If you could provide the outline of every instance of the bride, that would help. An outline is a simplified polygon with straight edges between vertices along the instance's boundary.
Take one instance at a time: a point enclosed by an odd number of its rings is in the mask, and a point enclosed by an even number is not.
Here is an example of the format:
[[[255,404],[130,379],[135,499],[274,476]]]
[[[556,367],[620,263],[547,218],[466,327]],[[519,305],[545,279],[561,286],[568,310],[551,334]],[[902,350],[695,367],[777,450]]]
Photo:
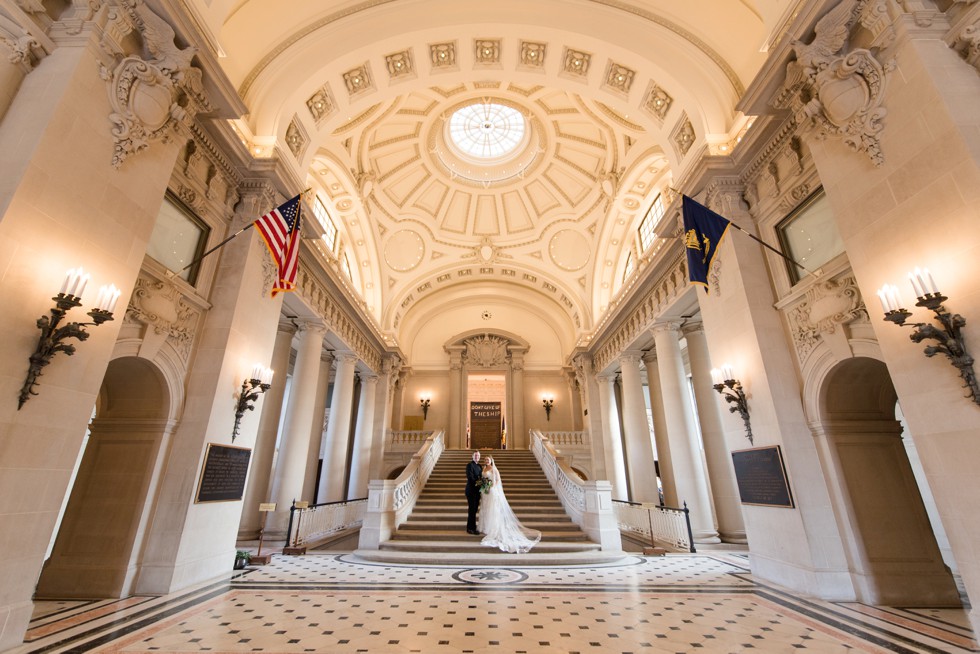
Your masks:
[[[541,540],[541,532],[523,527],[512,510],[504,494],[499,472],[494,464],[492,457],[488,457],[482,475],[492,483],[481,500],[478,530],[486,535],[480,543],[485,546],[496,547],[505,552],[526,553]]]

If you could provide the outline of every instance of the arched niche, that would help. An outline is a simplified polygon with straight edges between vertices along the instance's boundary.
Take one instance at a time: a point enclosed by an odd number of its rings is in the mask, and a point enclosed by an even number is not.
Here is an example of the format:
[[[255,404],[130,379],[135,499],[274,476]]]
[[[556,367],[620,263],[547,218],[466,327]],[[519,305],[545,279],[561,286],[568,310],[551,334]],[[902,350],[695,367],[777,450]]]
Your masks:
[[[162,369],[153,361],[135,356],[124,356],[110,360],[97,401],[95,416],[90,424],[90,433],[51,557],[46,563],[38,583],[36,596],[51,598],[116,598],[130,595],[138,575],[144,537],[151,513],[153,494],[167,445],[175,424],[171,416],[175,408],[170,386]]]
[[[885,364],[876,358],[861,355],[836,361],[828,355],[812,367],[805,390],[808,415],[841,536],[853,584],[860,600],[872,604],[898,606],[959,606],[960,602],[952,577],[944,565],[903,444],[901,423],[895,419],[896,394]]]

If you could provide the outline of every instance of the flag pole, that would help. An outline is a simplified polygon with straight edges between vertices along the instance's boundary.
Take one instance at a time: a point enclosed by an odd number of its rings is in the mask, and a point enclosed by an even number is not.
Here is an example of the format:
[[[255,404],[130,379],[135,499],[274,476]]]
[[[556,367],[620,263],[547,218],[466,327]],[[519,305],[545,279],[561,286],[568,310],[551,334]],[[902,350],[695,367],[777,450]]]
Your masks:
[[[819,276],[818,273],[808,268],[762,240],[729,219],[725,218],[730,225],[773,252],[779,256],[792,263],[815,277]],[[667,186],[668,190],[682,197],[686,196],[675,188]]]
[[[232,235],[225,239],[196,258],[181,269],[173,274],[174,275],[181,273],[198,263],[207,256],[219,249],[248,229],[254,226],[254,220]],[[309,187],[298,195],[304,196],[307,193],[313,189]]]

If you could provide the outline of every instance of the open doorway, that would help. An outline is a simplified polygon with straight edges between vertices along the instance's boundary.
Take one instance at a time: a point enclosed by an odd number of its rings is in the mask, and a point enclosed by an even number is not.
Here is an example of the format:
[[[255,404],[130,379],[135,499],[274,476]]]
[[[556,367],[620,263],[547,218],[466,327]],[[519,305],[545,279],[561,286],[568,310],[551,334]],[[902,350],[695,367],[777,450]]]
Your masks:
[[[95,416],[90,426],[90,438],[83,455],[51,556],[45,564],[37,586],[36,596],[48,598],[116,598],[130,596],[139,570],[139,561],[152,497],[151,489],[158,470],[161,450],[172,427],[168,419],[171,397],[161,372],[152,362],[135,357],[123,357],[110,362],[100,392]]]
[[[507,412],[506,397],[506,377],[502,374],[479,373],[470,372],[467,381],[466,417],[467,423],[467,448],[480,449],[507,449],[506,419]]]
[[[828,372],[820,388],[818,423],[813,425],[847,556],[853,582],[861,601],[878,605],[905,606],[960,606],[959,598],[952,576],[943,563],[902,439],[902,427],[895,414],[896,394],[884,362],[872,358],[856,357],[839,362]]]

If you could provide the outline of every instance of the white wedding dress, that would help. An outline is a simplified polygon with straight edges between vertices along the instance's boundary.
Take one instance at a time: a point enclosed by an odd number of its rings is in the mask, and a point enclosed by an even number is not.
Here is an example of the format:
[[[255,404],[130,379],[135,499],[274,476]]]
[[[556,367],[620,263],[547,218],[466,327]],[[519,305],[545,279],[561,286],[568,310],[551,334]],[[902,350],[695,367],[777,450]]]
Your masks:
[[[518,553],[526,553],[541,540],[541,532],[523,527],[511,508],[504,494],[499,472],[494,464],[488,471],[484,471],[483,476],[491,479],[493,483],[488,492],[481,498],[478,523],[478,530],[485,535],[481,542],[483,546],[496,547],[505,552]]]

